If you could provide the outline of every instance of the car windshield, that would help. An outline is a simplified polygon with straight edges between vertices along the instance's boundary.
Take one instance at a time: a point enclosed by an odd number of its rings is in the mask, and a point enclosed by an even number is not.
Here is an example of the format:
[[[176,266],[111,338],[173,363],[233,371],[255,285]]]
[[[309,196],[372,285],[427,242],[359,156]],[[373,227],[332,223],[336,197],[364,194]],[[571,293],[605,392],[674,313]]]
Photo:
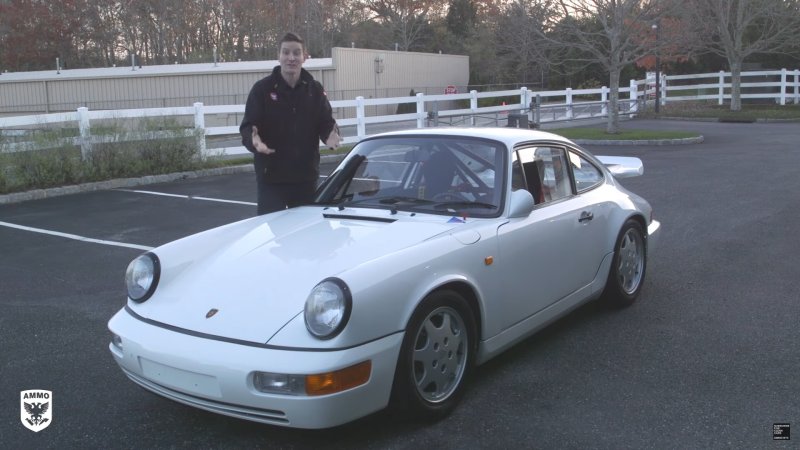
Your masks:
[[[394,136],[366,140],[358,144],[318,191],[316,203],[348,207],[352,206],[412,211],[446,215],[463,215],[473,217],[495,217],[502,210],[505,148],[500,142],[475,138],[435,136]]]

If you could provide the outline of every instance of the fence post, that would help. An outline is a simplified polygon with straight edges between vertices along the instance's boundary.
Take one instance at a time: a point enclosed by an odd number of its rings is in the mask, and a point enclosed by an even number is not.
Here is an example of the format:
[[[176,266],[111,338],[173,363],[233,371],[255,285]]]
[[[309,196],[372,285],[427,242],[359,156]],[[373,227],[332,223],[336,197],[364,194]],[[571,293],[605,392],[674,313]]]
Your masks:
[[[541,124],[541,96],[537,94],[535,97],[534,115],[533,119],[534,127],[535,129],[539,129]]]
[[[572,94],[572,89],[567,87],[566,92],[566,118],[568,119],[572,119],[573,117],[573,108],[572,103],[573,105]]]
[[[781,90],[779,100],[780,105],[786,105],[787,83],[787,69],[783,68],[781,70]]]
[[[631,78],[630,83],[630,88],[629,97],[630,101],[629,108],[629,113],[633,115],[638,112],[638,88],[635,80]]]
[[[667,76],[662,73],[660,75],[660,90],[659,94],[660,106],[666,105],[667,101]]]
[[[723,105],[724,103],[724,88],[725,84],[724,82],[725,78],[724,71],[720,71],[719,74],[719,92],[718,105]]]
[[[417,101],[417,128],[425,128],[425,121],[426,117],[424,95],[423,93],[416,93]]]
[[[82,160],[86,161],[89,157],[92,151],[90,120],[87,107],[79,107],[77,110],[80,138],[81,154]]]
[[[206,155],[205,124],[203,103],[197,102],[193,104],[195,112],[194,113],[194,122],[196,146],[197,147],[200,158],[204,158]]]
[[[470,92],[471,97],[470,98],[470,108],[471,112],[470,123],[471,127],[476,125],[475,116],[477,113],[478,104],[477,91],[472,89]]]
[[[794,72],[794,103],[796,104],[800,104],[800,69],[795,69]]]
[[[528,98],[528,91],[527,87],[522,87],[520,90],[520,101],[521,109],[528,109],[530,104]]]
[[[356,96],[356,109],[357,131],[358,141],[362,140],[366,135],[365,115],[364,96]]]
[[[609,91],[608,87],[602,85],[601,90],[601,103],[602,101],[601,110],[601,115],[603,116],[607,116],[608,114],[608,95]]]
[[[531,92],[525,87],[520,88],[520,100],[521,108],[524,113],[527,117],[529,122],[531,121],[532,117],[530,106]]]

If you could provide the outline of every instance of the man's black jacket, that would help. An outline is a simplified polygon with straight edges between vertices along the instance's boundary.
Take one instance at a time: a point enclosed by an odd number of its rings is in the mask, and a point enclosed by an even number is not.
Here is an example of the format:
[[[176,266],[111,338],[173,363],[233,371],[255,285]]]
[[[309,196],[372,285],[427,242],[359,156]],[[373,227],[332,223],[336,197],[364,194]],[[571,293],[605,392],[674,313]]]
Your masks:
[[[295,87],[291,88],[280,75],[280,66],[277,66],[270,75],[255,83],[248,96],[244,116],[240,126],[243,145],[254,154],[254,165],[260,179],[268,183],[308,182],[317,180],[319,176],[319,150],[320,140],[325,141],[336,125],[332,115],[332,111],[323,88],[305,69],[301,69],[300,79]],[[260,138],[269,147],[277,152],[267,155],[255,152],[252,142],[252,125],[257,127]]]

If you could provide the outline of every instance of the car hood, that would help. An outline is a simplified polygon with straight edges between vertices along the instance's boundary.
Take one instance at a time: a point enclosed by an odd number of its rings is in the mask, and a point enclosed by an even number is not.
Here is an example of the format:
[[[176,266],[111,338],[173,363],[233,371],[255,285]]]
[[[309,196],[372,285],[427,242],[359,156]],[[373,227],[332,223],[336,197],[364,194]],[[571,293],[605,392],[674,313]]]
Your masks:
[[[128,303],[131,309],[144,318],[192,332],[264,344],[290,320],[303,312],[305,301],[312,288],[322,280],[375,259],[414,245],[458,226],[458,221],[450,217],[421,215],[413,217],[406,213],[392,214],[382,210],[344,210],[303,207],[244,221],[230,226],[182,239],[176,248],[165,247],[154,250],[162,261],[162,279],[153,297],[142,304]],[[186,260],[185,253],[199,255]]]

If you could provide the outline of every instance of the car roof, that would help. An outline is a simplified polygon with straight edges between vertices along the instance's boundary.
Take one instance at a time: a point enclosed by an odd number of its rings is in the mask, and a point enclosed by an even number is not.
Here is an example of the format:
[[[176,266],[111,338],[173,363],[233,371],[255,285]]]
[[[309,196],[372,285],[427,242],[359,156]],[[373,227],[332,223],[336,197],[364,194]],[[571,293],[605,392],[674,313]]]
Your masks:
[[[503,127],[466,127],[438,127],[434,128],[413,129],[381,133],[372,137],[376,138],[394,136],[432,136],[455,137],[469,137],[489,139],[503,142],[510,148],[521,142],[536,141],[541,141],[560,142],[575,145],[571,141],[561,136],[551,133],[542,131],[519,128]]]

